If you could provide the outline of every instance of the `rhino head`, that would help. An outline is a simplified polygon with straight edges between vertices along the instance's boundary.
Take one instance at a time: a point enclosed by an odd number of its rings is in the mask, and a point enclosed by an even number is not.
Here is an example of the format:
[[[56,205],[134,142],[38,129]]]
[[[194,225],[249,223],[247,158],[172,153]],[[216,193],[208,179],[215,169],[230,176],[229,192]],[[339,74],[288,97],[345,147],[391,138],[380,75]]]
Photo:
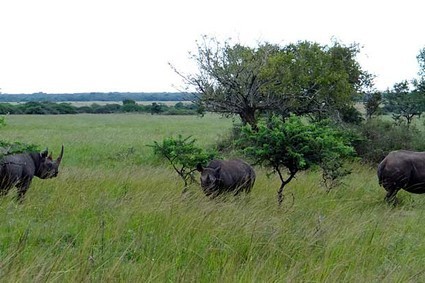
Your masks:
[[[58,169],[62,159],[64,150],[64,146],[62,145],[60,154],[56,160],[53,160],[52,154],[51,152],[49,156],[48,154],[48,149],[40,153],[40,164],[37,170],[35,175],[40,178],[42,179],[46,179],[56,177],[58,174]]]
[[[218,189],[220,180],[220,173],[221,167],[214,168],[204,167],[200,164],[197,165],[197,169],[201,174],[200,180],[201,182],[201,186],[205,194],[208,196],[212,194]]]

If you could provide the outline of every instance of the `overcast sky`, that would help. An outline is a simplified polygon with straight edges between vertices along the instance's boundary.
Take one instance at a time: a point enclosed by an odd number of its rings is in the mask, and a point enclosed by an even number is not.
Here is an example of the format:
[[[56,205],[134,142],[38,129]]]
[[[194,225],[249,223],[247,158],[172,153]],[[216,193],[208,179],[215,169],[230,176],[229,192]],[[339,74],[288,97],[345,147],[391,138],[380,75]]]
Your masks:
[[[168,65],[168,61],[184,72],[194,71],[187,52],[195,50],[197,40],[203,35],[214,36],[222,40],[231,37],[235,41],[251,46],[264,41],[283,45],[301,40],[307,40],[329,45],[333,37],[346,45],[355,42],[363,46],[359,60],[363,68],[377,76],[375,81],[377,88],[383,90],[402,80],[415,78],[419,69],[416,57],[425,44],[424,0],[383,1],[365,0],[350,1],[336,0],[264,0],[258,1],[242,0],[85,0],[0,0],[0,92],[5,93],[31,93],[36,92],[59,93],[99,91],[146,92],[178,91],[182,84],[180,79]]]

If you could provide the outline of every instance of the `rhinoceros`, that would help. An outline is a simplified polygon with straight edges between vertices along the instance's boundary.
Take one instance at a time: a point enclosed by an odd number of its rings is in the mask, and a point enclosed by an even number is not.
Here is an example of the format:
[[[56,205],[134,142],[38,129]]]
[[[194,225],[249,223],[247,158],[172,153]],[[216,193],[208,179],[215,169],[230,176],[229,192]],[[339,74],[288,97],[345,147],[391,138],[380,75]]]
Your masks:
[[[40,153],[38,152],[24,153],[5,156],[0,162],[0,195],[6,195],[11,188],[16,187],[18,195],[18,200],[22,201],[29,187],[34,176],[42,179],[46,179],[56,177],[58,174],[58,169],[63,156],[64,148],[62,144],[61,152],[59,156],[56,160],[53,160],[52,155],[48,155],[48,149]]]
[[[243,161],[238,159],[233,160],[212,160],[205,168],[200,164],[197,165],[197,169],[201,174],[200,180],[202,189],[206,196],[214,197],[226,192],[232,192],[236,195],[243,191],[249,193],[253,186],[256,178],[255,171],[250,165]]]
[[[425,193],[425,152],[418,152],[403,150],[396,151],[393,151],[388,154],[379,165],[377,173],[380,185],[382,185],[387,192],[385,199],[388,203],[396,201],[396,195],[399,190],[403,189],[411,193],[420,194]]]

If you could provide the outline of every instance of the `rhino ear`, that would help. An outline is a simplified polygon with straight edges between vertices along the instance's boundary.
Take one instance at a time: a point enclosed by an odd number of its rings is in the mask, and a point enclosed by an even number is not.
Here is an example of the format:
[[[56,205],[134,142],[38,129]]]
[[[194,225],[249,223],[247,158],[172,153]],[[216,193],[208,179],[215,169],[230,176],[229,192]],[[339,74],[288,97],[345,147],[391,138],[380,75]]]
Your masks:
[[[46,158],[48,154],[48,148],[45,148],[47,149],[40,153],[40,154],[42,158]]]
[[[201,172],[205,169],[203,167],[199,162],[196,166],[196,170],[200,172]]]

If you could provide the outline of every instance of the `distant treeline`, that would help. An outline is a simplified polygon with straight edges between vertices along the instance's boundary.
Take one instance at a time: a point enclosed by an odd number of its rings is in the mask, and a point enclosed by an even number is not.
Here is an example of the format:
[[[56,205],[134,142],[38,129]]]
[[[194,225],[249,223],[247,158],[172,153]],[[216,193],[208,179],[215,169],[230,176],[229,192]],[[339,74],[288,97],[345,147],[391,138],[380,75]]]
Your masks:
[[[121,104],[114,103],[112,104],[101,105],[94,103],[88,106],[82,106],[78,107],[68,103],[42,102],[28,102],[20,104],[0,103],[0,115],[11,114],[36,114],[40,115],[53,114],[53,115],[60,114],[67,114],[90,113],[96,114],[133,112],[169,115],[193,115],[198,114],[198,107],[194,104],[184,104],[183,102],[179,102],[174,105],[170,106],[160,103],[155,102],[149,105],[139,105],[133,100],[127,99]]]
[[[0,94],[0,102],[18,102],[41,101],[60,102],[71,101],[69,102],[78,101],[121,101],[128,99],[138,101],[180,101],[191,100],[190,94],[178,92],[174,93],[164,92],[150,93],[116,92],[102,93],[98,92],[80,93],[46,94],[48,93],[39,92],[41,93],[25,94]]]

